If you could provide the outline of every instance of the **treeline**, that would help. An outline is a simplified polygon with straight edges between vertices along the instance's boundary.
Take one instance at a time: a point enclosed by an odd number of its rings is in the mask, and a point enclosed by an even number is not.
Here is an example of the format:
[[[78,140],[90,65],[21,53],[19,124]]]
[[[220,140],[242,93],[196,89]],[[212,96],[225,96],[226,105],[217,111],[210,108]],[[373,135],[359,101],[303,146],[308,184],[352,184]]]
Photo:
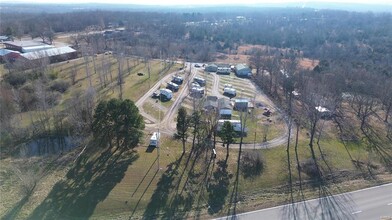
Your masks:
[[[130,46],[146,42],[152,45],[167,41],[176,42],[196,43],[211,46],[209,51],[222,51],[226,49],[234,50],[243,43],[268,45],[272,47],[297,49],[303,51],[304,56],[320,59],[326,59],[330,58],[337,59],[390,59],[392,47],[392,15],[388,13],[364,13],[330,10],[297,9],[281,9],[253,11],[241,11],[241,15],[246,19],[237,19],[238,14],[230,12],[202,13],[180,13],[93,11],[86,11],[67,13],[44,13],[40,14],[10,13],[3,12],[1,21],[0,30],[2,34],[20,37],[26,34],[36,38],[42,31],[65,32],[81,32],[92,26],[104,29],[109,27],[113,24],[125,27],[127,31],[124,36]],[[137,36],[131,34],[136,32]]]

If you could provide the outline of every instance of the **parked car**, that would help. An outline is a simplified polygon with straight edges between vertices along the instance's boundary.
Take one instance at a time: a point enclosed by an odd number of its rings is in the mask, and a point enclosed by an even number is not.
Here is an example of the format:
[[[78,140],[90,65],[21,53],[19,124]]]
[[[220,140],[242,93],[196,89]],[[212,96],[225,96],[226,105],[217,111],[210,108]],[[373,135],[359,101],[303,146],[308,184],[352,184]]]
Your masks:
[[[158,98],[160,95],[159,89],[158,91],[153,92],[152,97],[154,98]]]

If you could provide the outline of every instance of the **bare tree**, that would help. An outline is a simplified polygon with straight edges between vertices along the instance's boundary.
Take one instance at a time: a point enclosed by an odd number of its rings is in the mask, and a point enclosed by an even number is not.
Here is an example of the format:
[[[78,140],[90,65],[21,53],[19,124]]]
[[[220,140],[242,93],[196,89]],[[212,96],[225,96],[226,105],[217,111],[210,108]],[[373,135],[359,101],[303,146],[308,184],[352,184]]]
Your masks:
[[[385,111],[385,116],[384,120],[387,124],[389,116],[392,114],[392,78],[388,78],[390,79],[385,80],[383,84],[383,86],[380,90],[379,97],[381,97],[381,102]]]
[[[72,68],[70,72],[70,76],[72,85],[74,85],[76,82],[77,70],[76,66],[76,62],[73,62],[73,64]]]
[[[258,76],[260,72],[261,70],[262,72],[262,61],[263,63],[262,57],[262,53],[261,49],[257,49],[257,50],[253,52],[249,59],[250,64],[256,69],[256,76]],[[262,81],[263,80],[263,76],[261,76]]]

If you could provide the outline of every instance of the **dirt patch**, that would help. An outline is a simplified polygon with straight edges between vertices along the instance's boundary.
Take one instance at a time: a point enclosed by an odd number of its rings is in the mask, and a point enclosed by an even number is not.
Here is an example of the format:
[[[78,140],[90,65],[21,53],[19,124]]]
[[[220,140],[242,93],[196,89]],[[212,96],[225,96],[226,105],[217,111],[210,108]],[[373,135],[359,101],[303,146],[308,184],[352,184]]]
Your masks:
[[[215,54],[215,62],[218,63],[232,64],[239,63],[249,63],[250,54],[252,53],[252,50],[259,49],[263,50],[264,51],[268,49],[277,49],[273,47],[269,47],[265,45],[253,45],[247,44],[245,45],[239,46],[236,52],[232,54],[218,53]],[[299,67],[303,69],[313,69],[317,64],[318,66],[319,61],[307,58],[303,58],[299,60]],[[290,49],[279,49],[282,53],[286,52]]]

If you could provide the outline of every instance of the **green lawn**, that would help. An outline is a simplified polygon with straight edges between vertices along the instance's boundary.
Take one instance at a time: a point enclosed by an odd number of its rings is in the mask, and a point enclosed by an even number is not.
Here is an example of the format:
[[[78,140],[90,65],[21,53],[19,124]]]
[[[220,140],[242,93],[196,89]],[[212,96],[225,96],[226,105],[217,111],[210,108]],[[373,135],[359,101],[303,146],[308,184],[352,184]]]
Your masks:
[[[165,111],[161,110],[159,110],[156,106],[149,102],[145,102],[143,106],[143,110],[148,114],[152,116],[157,119],[159,119],[159,117],[163,118],[165,114]]]
[[[217,144],[217,159],[211,160],[211,149],[197,147],[191,152],[191,143],[187,143],[187,153],[181,157],[182,144],[163,134],[160,150],[159,164],[160,170],[158,171],[157,149],[146,150],[150,135],[146,134],[142,143],[135,152],[127,151],[121,154],[106,151],[91,143],[88,149],[76,163],[71,164],[69,169],[65,169],[47,174],[54,177],[50,182],[43,180],[37,186],[39,190],[34,193],[27,204],[21,210],[19,218],[24,219],[28,217],[32,219],[75,218],[107,219],[139,218],[199,218],[203,219],[225,215],[235,209],[239,212],[286,203],[289,195],[285,185],[288,181],[288,160],[285,146],[264,150],[243,150],[242,154],[260,152],[264,161],[264,168],[260,174],[246,178],[238,167],[238,150],[232,149],[225,165],[226,149]],[[339,180],[335,183],[331,182],[327,186],[331,192],[340,192],[392,181],[391,175],[382,176],[377,181],[360,179],[357,175],[365,174],[369,171],[355,168],[351,159],[362,161],[371,160],[373,164],[379,166],[375,172],[383,172],[377,154],[366,151],[364,144],[350,143],[345,147],[329,129],[320,139],[320,147],[323,153],[323,160],[316,144],[315,151],[320,165],[326,174],[332,169]],[[301,129],[298,149],[298,160],[300,164],[311,157],[306,130]],[[305,188],[303,192],[306,199],[317,197],[317,188],[307,183],[311,178],[302,172],[302,179]],[[299,182],[294,144],[292,139],[289,153],[293,182]],[[0,191],[5,197],[16,193],[14,184],[7,183],[7,192],[4,188]],[[8,200],[6,213],[13,208],[12,201]],[[299,188],[295,186],[295,200],[301,199],[298,196]],[[233,202],[236,194],[241,202],[235,205]]]

